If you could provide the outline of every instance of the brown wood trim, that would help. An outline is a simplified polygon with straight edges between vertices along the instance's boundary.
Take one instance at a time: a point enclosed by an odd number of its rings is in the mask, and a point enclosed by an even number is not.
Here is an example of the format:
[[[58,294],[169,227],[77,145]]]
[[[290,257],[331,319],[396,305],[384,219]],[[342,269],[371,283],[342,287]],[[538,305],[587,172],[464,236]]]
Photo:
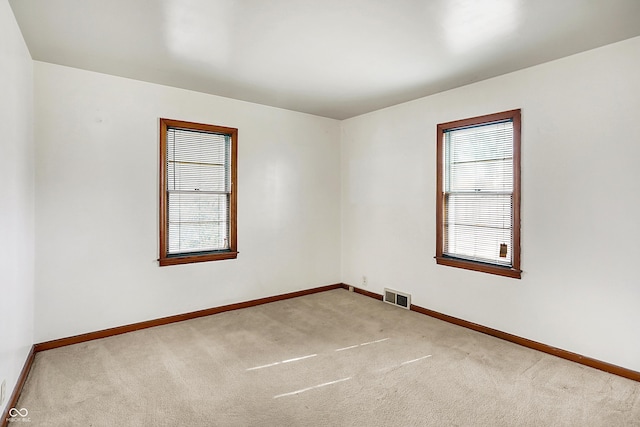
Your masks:
[[[461,268],[465,269],[493,274],[508,277],[520,279],[522,271],[513,268],[496,265],[487,264],[448,257],[436,257],[437,264],[442,265]]]
[[[238,176],[237,172],[238,168],[238,134],[239,132],[237,128],[233,128],[231,134],[231,188],[229,212],[230,217],[229,232],[229,244],[230,242],[229,250],[237,255],[238,253],[237,218],[238,185]]]
[[[377,299],[382,301],[383,300],[383,296],[379,294],[365,290],[360,288],[354,287],[354,292],[357,293],[367,296],[371,298]],[[343,289],[349,290],[349,285],[345,284],[340,284]]]
[[[437,312],[418,306],[411,304],[411,310],[451,323],[486,334],[555,356],[584,365],[640,382],[640,372],[635,371],[605,362],[575,353],[521,337],[451,316]]]
[[[514,140],[513,151],[513,200],[512,204],[513,226],[513,259],[512,261],[513,269],[518,271],[518,278],[520,278],[521,264],[521,109],[513,110],[513,136]]]
[[[237,208],[238,192],[237,171],[238,147],[238,129],[227,127],[162,118],[160,118],[159,173],[159,265],[163,266],[221,260],[234,259],[238,256],[237,233]],[[229,251],[218,253],[191,255],[187,254],[177,257],[169,257],[167,245],[168,233],[167,227],[168,215],[168,201],[166,184],[167,180],[166,160],[167,138],[167,131],[170,127],[196,130],[231,135],[231,185],[229,213]]]
[[[440,258],[443,256],[444,248],[444,223],[446,203],[445,204],[444,181],[443,177],[444,171],[444,124],[437,125],[436,140],[436,222],[436,258]]]
[[[7,403],[6,409],[2,413],[2,417],[0,420],[0,427],[7,427],[8,423],[9,413],[10,409],[16,407],[23,388],[32,367],[35,356],[35,346],[32,346],[28,354],[12,394]]]
[[[168,124],[166,120],[161,118],[160,121],[160,129],[159,134],[160,138],[159,157],[159,165],[158,169],[159,173],[159,184],[158,188],[159,192],[159,260],[165,259],[167,252],[167,233],[166,226],[168,219],[168,214],[167,210],[168,204],[166,188],[167,179],[166,153],[167,149],[167,136]]]
[[[160,258],[158,261],[160,266],[174,265],[191,263],[211,261],[230,259],[237,259],[238,252],[225,251],[225,252],[206,254],[177,257]]]
[[[521,232],[520,228],[521,172],[521,109],[516,109],[492,114],[438,124],[436,131],[436,253],[435,257],[437,264],[521,279]],[[449,130],[488,123],[496,122],[508,119],[512,120],[514,132],[513,137],[513,198],[512,213],[513,221],[512,268],[507,268],[451,258],[444,257],[444,228],[446,204],[446,199],[444,189],[444,133]]]
[[[342,288],[343,284],[334,284],[288,293],[248,301],[191,312],[161,318],[92,332],[45,342],[35,344],[34,348],[35,352],[38,352],[97,339],[113,336],[125,333],[148,328],[182,321],[215,314],[259,305],[321,292]]]
[[[523,346],[587,366],[609,373],[640,382],[640,372],[629,369],[595,359],[565,350],[488,327],[451,316],[418,306],[411,303],[411,310],[434,318],[492,336]],[[356,288],[354,288],[354,292],[362,294],[382,301],[382,295]],[[342,286],[348,288],[349,284]]]

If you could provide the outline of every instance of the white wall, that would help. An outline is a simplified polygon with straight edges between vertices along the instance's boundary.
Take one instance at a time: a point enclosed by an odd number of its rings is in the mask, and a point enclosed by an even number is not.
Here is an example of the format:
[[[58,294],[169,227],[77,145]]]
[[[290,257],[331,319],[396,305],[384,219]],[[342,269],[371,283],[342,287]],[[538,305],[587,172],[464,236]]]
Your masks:
[[[7,395],[5,401],[0,406],[0,414],[5,409],[33,341],[34,261],[34,219],[33,120],[33,68],[32,61],[7,0],[0,2],[0,128],[2,135],[0,139],[0,314],[0,382],[6,379]]]
[[[35,342],[40,342],[125,324],[340,282],[340,205],[339,121],[224,98],[35,61],[36,151],[36,267]],[[162,117],[234,127],[239,128],[238,193],[238,259],[158,268],[158,119]]]
[[[411,293],[415,304],[467,320],[618,365],[640,371],[640,342],[637,338],[640,321],[640,273],[634,268],[640,259],[640,76],[640,38],[636,38],[344,121],[342,125],[342,276],[345,283],[361,286],[363,274],[368,277],[368,290],[381,293],[384,286]],[[522,280],[518,280],[436,265],[435,254],[436,124],[516,108],[522,108]]]

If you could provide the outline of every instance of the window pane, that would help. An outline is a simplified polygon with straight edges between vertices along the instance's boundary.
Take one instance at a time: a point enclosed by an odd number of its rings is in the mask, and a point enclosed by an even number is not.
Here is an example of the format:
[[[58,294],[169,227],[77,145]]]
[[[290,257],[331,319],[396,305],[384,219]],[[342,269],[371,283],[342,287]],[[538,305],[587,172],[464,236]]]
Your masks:
[[[445,223],[445,243],[444,252],[449,255],[504,265],[511,265],[512,228],[511,224],[512,200],[511,195],[498,195],[492,194],[486,195],[469,193],[471,194],[449,194],[446,199],[447,215]],[[500,257],[500,248],[503,244],[507,245],[506,257]]]
[[[169,254],[186,252],[220,250],[229,249],[229,226],[228,222],[229,208],[228,200],[229,196],[225,194],[169,193],[168,203],[169,241]]]
[[[228,136],[219,134],[193,130],[169,128],[167,138],[167,161],[190,162],[203,163],[224,165],[226,160],[226,153],[229,140]]]
[[[445,156],[445,196],[444,253],[451,256],[503,265],[511,265],[512,227],[513,157],[513,123],[509,121],[446,131],[444,140]]]
[[[472,161],[482,161],[512,157],[513,123],[509,121],[505,122],[483,125],[467,128],[447,131],[448,138],[447,147],[451,159],[451,163],[460,163]]]
[[[445,134],[445,161],[446,165],[445,184],[445,191],[506,191],[511,192],[513,188],[513,122],[504,122],[448,131]]]
[[[170,128],[167,135],[167,185],[169,190],[184,190],[221,191],[230,192],[230,136],[200,131]]]
[[[513,177],[512,158],[508,158],[497,160],[488,160],[476,162],[470,162],[455,164],[451,164],[450,168],[447,191],[492,191],[511,192],[513,189]]]
[[[189,163],[168,162],[167,169],[167,186],[169,191],[173,190],[202,191],[212,191],[229,192],[226,168],[224,165],[195,164]]]

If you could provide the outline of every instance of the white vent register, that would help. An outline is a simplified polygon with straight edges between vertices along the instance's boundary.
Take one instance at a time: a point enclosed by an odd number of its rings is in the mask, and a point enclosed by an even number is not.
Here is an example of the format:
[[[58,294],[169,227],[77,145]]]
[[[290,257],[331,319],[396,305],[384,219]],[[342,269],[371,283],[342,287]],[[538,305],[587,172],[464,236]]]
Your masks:
[[[409,294],[390,289],[386,288],[384,290],[384,302],[401,307],[406,309],[410,309],[411,303],[411,295]]]

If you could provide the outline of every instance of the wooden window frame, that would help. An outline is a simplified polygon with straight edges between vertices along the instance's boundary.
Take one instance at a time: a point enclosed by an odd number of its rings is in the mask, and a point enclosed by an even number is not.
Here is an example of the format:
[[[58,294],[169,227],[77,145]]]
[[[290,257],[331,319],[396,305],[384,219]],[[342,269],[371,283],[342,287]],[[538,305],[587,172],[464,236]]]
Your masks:
[[[438,124],[436,139],[437,143],[436,214],[436,260],[437,264],[514,278],[520,279],[522,271],[520,269],[520,211],[521,189],[521,109],[516,109],[502,112]],[[444,254],[444,243],[445,208],[444,175],[445,171],[444,158],[444,132],[455,129],[498,122],[511,119],[513,123],[513,195],[512,216],[513,220],[512,229],[513,236],[512,249],[512,266],[506,266],[463,259]]]
[[[227,127],[160,118],[160,137],[159,188],[160,192],[159,203],[159,246],[160,255],[158,260],[160,266],[183,264],[231,259],[236,259],[238,254],[237,247],[237,150],[238,129]],[[168,255],[168,203],[167,180],[167,130],[171,127],[224,134],[231,136],[231,151],[230,155],[231,169],[231,183],[229,213],[229,249],[221,251],[199,252],[188,254]]]

